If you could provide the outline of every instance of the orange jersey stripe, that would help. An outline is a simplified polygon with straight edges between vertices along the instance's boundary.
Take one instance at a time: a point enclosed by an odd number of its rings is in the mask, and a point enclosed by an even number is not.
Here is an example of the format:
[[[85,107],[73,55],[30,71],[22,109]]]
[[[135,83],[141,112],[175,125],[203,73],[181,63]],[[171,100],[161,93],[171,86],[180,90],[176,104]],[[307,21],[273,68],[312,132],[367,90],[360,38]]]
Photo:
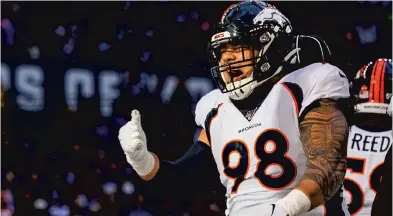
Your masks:
[[[297,101],[294,94],[290,89],[285,83],[281,83],[282,86],[285,87],[285,88],[290,94],[293,100],[295,107],[297,116],[298,114],[299,116],[299,107],[297,103]]]
[[[208,131],[209,129],[209,134],[210,144],[209,142],[211,148],[212,146],[212,144],[210,132],[211,126],[213,121],[218,115],[220,107],[224,104],[222,103],[218,105],[216,114],[214,115],[210,121]]]

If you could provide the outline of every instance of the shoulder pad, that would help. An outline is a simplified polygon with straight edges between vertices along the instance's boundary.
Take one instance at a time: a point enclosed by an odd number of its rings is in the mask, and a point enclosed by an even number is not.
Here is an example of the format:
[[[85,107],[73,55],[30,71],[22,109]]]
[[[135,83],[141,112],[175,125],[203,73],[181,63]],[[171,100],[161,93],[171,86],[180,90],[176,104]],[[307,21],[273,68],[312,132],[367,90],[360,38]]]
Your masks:
[[[303,100],[301,104],[301,109],[299,113],[300,116],[304,109],[312,103],[317,100],[325,98],[334,99],[347,98],[350,96],[349,91],[349,85],[348,80],[344,72],[337,67],[328,63],[315,63],[295,71],[282,78],[280,82],[287,82],[292,83],[297,85],[301,88],[303,95]]]
[[[199,100],[196,106],[195,113],[195,121],[197,125],[202,127],[205,128],[205,120],[207,116],[211,110],[217,108],[219,104],[220,104],[230,99],[218,89],[215,89],[204,96]]]

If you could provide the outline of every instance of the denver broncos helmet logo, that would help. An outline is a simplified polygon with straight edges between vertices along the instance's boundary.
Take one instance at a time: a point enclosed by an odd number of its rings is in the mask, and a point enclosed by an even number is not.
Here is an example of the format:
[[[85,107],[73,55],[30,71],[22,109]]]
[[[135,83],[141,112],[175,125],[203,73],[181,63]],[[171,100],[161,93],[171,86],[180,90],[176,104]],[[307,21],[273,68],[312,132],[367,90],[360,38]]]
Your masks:
[[[264,9],[253,19],[254,24],[262,26],[271,23],[275,26],[279,26],[279,30],[280,29],[285,32],[288,33],[292,32],[292,27],[288,19],[279,11],[274,7],[269,7]]]

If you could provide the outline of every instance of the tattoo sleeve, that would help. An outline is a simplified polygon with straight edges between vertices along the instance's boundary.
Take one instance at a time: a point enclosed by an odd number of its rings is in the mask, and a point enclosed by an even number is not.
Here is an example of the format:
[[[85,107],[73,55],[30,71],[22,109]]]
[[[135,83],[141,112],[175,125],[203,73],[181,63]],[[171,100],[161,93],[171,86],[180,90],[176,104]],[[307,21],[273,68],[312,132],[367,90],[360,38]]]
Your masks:
[[[338,190],[340,187],[346,172],[346,156],[348,133],[348,126],[344,115],[339,109],[335,101],[328,99],[323,99],[317,102],[319,106],[310,110],[305,116],[303,120],[300,124],[300,132],[304,150],[309,160],[308,167],[303,176],[302,179],[310,179],[318,183],[322,191],[325,201],[329,200]]]

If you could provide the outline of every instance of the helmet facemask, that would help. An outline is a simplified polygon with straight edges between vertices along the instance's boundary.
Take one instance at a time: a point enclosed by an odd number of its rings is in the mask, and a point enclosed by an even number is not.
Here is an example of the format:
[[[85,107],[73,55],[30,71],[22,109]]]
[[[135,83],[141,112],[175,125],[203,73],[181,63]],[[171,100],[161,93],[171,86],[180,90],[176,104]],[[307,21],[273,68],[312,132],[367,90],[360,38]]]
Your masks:
[[[242,100],[250,95],[255,87],[260,85],[281,71],[284,61],[288,61],[287,56],[291,43],[290,37],[292,30],[289,20],[273,6],[260,1],[255,1],[251,0],[230,6],[224,13],[220,21],[216,26],[214,30],[214,34],[208,46],[208,53],[211,65],[211,71],[213,78],[222,92],[228,94],[231,99],[238,100]],[[228,46],[234,46],[237,48],[234,60],[229,58],[221,59],[222,55],[221,51]],[[248,76],[240,76],[239,71]]]
[[[225,32],[214,35],[208,49],[210,62],[213,67],[211,69],[212,76],[219,88],[224,93],[228,93],[231,98],[235,100],[241,100],[247,97],[252,93],[254,88],[260,85],[275,75],[280,72],[283,61],[284,53],[282,49],[276,45],[280,43],[273,42],[279,38],[276,38],[275,32],[260,28],[260,30],[247,35],[240,35],[233,37],[231,37],[229,32]],[[221,61],[222,51],[228,47],[232,47],[232,51],[239,53],[241,57],[237,57],[234,61],[227,63]],[[224,34],[226,34],[222,38],[215,40],[213,38]],[[276,52],[269,52],[269,50],[273,50]]]
[[[215,65],[211,69],[211,71],[213,78],[216,82],[223,93],[227,93],[248,84],[252,81],[253,72],[255,69],[260,58],[259,51],[256,47],[251,44],[250,45],[250,41],[241,40],[240,37],[234,37],[230,38],[226,38],[215,41],[209,46],[209,54],[211,65]],[[222,55],[232,55],[237,57],[232,61],[225,62],[221,60]]]

